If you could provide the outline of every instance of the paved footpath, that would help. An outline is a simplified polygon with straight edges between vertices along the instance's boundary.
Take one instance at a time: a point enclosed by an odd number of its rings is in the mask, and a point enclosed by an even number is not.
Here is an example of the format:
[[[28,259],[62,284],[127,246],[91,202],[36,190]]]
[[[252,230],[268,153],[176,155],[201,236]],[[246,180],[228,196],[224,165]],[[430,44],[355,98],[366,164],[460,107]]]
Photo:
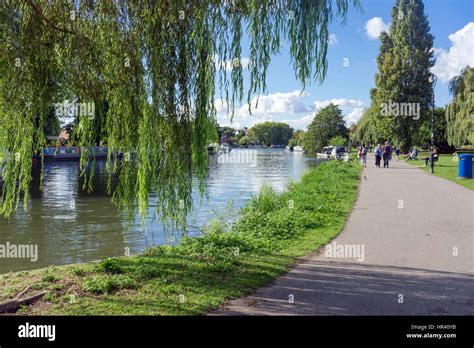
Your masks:
[[[362,261],[352,258],[329,258],[325,256],[325,247],[305,257],[285,275],[247,297],[233,300],[210,315],[455,315],[474,315],[474,192],[455,183],[426,173],[406,163],[391,161],[391,168],[375,168],[373,156],[369,155],[368,168],[364,169],[359,196],[345,228],[333,242],[341,246],[358,245],[364,252]]]

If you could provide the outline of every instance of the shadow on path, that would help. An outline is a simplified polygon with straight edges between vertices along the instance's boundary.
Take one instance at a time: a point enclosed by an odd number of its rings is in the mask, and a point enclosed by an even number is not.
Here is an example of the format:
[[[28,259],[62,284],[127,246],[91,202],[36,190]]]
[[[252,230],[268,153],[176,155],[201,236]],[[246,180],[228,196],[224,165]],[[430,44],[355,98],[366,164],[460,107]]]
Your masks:
[[[233,301],[227,306],[213,313],[215,315],[383,315],[474,315],[474,276],[470,274],[444,272],[410,268],[356,263],[310,260],[301,264],[295,269],[281,277],[272,284],[258,290],[251,296]],[[294,302],[290,303],[292,297]]]

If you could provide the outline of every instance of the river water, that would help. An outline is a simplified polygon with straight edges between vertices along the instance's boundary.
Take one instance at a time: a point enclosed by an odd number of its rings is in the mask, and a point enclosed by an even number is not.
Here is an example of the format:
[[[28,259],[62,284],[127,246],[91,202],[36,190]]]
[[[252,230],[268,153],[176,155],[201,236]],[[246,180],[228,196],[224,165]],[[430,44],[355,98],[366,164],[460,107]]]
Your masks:
[[[107,182],[104,161],[96,162],[93,194],[88,194],[82,190],[82,181],[79,177],[79,162],[55,162],[45,163],[45,173],[42,192],[39,188],[39,172],[33,172],[33,180],[30,200],[27,213],[21,208],[8,221],[0,216],[0,248],[8,246],[12,248],[27,244],[37,246],[37,260],[34,260],[34,246],[28,258],[13,258],[11,253],[2,257],[0,251],[0,273],[32,269],[48,266],[90,261],[115,256],[123,256],[127,251],[134,255],[155,244],[173,244],[180,240],[180,234],[166,234],[160,223],[151,217],[147,219],[144,228],[137,217],[135,225],[127,230],[127,218],[111,203],[106,191]],[[252,150],[233,149],[234,160],[221,160],[215,155],[210,157],[209,172],[206,179],[208,199],[201,200],[200,205],[198,194],[193,194],[194,208],[188,219],[189,225],[201,227],[218,214],[228,210],[228,202],[233,201],[234,212],[240,207],[253,195],[257,194],[263,183],[269,184],[278,192],[283,191],[290,180],[297,180],[308,168],[317,164],[317,160],[297,152],[288,152],[283,149],[271,149],[264,148]],[[191,236],[199,236],[199,230],[191,228],[187,233]],[[150,203],[150,210],[154,210],[154,203]],[[245,150],[250,156],[241,156]]]

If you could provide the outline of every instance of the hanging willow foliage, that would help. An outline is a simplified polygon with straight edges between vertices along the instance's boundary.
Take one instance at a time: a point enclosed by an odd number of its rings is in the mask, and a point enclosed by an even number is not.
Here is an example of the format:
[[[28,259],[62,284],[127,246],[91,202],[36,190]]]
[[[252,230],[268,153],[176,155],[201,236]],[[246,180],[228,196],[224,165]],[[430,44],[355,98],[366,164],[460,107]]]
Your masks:
[[[146,217],[151,192],[157,201],[157,215],[176,226],[183,225],[191,204],[192,177],[196,174],[201,188],[207,167],[206,143],[215,136],[216,114],[214,103],[217,86],[231,111],[245,96],[241,59],[243,38],[248,38],[250,52],[249,81],[247,100],[266,91],[266,75],[272,56],[279,52],[283,40],[287,41],[296,77],[304,86],[313,79],[323,82],[327,67],[328,27],[335,17],[345,20],[350,2],[359,9],[359,0],[296,0],[292,1],[274,0],[165,0],[107,1],[3,0],[0,6],[0,149],[4,164],[1,213],[8,217],[23,199],[26,208],[31,177],[32,153],[40,153],[46,142],[43,127],[54,104],[65,100],[92,103],[96,106],[96,117],[78,117],[74,141],[86,150],[82,152],[81,171],[86,187],[90,189],[93,172],[87,149],[100,139],[109,146],[108,177],[118,177],[117,185],[108,184],[115,203],[133,216],[137,211]],[[105,132],[98,133],[98,124],[102,124]],[[229,73],[229,61],[235,63]],[[123,154],[123,160],[118,160],[117,153]]]
[[[458,147],[470,144],[474,144],[474,68],[467,66],[462,70],[460,75],[453,78],[450,82],[449,88],[450,92],[453,97],[453,101],[447,105],[446,111],[447,133],[447,139],[449,144]]]

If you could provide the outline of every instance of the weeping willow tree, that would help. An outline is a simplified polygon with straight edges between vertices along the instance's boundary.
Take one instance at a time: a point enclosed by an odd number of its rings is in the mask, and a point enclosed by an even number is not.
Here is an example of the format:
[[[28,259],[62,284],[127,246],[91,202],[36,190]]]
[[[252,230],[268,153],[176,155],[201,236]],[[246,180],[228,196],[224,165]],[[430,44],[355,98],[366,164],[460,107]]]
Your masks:
[[[359,9],[359,0],[301,0],[297,1],[269,0],[230,1],[212,0],[61,1],[57,0],[3,0],[0,6],[0,149],[4,163],[1,214],[8,216],[17,209],[20,203],[27,207],[33,153],[41,153],[46,142],[43,127],[52,106],[65,100],[106,105],[106,110],[95,115],[104,118],[109,155],[107,170],[109,177],[109,189],[115,203],[133,216],[138,210],[143,216],[147,215],[151,192],[155,192],[157,215],[177,226],[183,224],[191,206],[192,178],[196,176],[201,188],[207,167],[206,141],[212,136],[216,122],[214,100],[218,90],[232,112],[236,104],[246,100],[249,104],[252,97],[266,92],[266,77],[271,57],[278,53],[283,40],[287,41],[295,75],[304,88],[312,80],[323,81],[327,68],[328,25],[336,18],[345,21],[350,4]],[[76,122],[76,140],[82,148],[81,172],[89,189],[93,172],[88,149],[97,141],[96,119],[81,114]],[[244,37],[249,43],[249,85],[243,83],[242,44]],[[118,177],[118,185],[110,185],[110,177]]]
[[[352,140],[354,143],[375,144],[381,140],[377,138],[378,135],[375,129],[374,122],[374,118],[371,109],[366,109],[361,117],[357,123],[357,127],[353,136]]]
[[[463,69],[460,75],[453,78],[450,82],[449,90],[453,97],[453,101],[447,105],[446,111],[447,135],[448,144],[458,147],[470,144],[474,144],[474,69],[468,66]]]

